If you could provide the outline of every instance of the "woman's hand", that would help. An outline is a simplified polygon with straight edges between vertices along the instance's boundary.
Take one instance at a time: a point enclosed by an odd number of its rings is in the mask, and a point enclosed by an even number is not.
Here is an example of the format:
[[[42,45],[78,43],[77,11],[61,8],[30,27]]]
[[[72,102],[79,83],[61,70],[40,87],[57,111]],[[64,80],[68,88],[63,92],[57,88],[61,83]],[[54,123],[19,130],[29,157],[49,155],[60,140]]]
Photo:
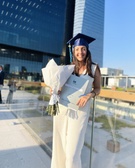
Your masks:
[[[58,91],[57,94],[60,95],[62,90],[62,86]]]
[[[60,95],[61,91],[62,90],[58,90],[58,93],[56,94]]]
[[[53,91],[51,87],[50,90],[50,95],[52,95]]]
[[[80,107],[84,107],[89,99],[94,98],[96,96],[96,92],[95,91],[91,91],[91,92],[85,95],[81,96],[77,103],[78,106]]]
[[[53,91],[51,87],[50,89],[50,95],[54,94],[53,93]],[[57,93],[59,96],[61,92],[61,89],[59,89]]]
[[[80,107],[84,107],[89,99],[92,97],[92,94],[90,93],[86,95],[80,97],[77,103],[78,106]]]

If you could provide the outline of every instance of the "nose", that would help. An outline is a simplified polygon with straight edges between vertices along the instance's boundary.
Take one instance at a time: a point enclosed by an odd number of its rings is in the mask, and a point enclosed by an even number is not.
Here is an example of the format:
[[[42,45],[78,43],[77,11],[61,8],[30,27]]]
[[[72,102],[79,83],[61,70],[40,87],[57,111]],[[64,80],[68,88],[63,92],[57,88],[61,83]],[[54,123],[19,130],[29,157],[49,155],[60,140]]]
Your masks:
[[[82,53],[82,49],[80,48],[79,47],[78,53]]]

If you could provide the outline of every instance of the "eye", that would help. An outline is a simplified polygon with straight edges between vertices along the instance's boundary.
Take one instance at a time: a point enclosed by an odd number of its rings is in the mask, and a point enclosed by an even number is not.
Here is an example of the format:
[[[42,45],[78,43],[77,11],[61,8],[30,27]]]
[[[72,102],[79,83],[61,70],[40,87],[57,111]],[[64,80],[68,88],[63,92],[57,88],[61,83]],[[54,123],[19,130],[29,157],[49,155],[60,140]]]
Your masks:
[[[83,46],[82,51],[86,51],[86,47],[84,47]]]
[[[78,51],[79,50],[77,46],[75,49],[75,51]]]

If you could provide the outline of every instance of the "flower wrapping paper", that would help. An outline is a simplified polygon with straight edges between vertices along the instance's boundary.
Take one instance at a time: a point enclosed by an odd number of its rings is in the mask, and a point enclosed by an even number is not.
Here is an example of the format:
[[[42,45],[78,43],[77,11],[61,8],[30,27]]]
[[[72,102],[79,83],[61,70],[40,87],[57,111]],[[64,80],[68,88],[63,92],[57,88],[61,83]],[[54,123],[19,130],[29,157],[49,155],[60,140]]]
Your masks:
[[[60,90],[66,82],[71,75],[74,69],[74,65],[62,65],[58,66],[54,60],[52,58],[47,64],[45,68],[42,68],[42,72],[44,81],[45,84],[50,87],[51,90],[52,88],[52,92],[49,103],[47,110],[50,112],[47,112],[51,115],[56,115],[56,114],[58,110],[58,105],[59,99],[58,90]]]

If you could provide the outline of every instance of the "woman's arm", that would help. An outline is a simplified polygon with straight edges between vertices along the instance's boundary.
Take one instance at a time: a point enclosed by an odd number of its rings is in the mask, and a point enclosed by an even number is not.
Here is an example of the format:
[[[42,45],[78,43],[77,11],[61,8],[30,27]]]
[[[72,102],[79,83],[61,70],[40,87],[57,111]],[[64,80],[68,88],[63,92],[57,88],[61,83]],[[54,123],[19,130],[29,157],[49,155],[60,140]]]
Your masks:
[[[89,99],[93,98],[100,93],[101,85],[101,75],[99,67],[97,66],[94,77],[93,88],[93,90],[89,93],[86,95],[81,97],[77,103],[77,105],[79,105],[81,107],[85,106],[85,105]]]
[[[93,98],[100,93],[101,87],[101,75],[100,71],[99,66],[97,66],[94,77],[93,88],[93,90],[89,93],[86,95],[88,100],[91,98]]]
[[[99,66],[97,66],[94,77],[93,88],[92,93],[96,94],[95,95],[95,96],[98,95],[99,95],[101,88],[101,75],[100,71]]]

